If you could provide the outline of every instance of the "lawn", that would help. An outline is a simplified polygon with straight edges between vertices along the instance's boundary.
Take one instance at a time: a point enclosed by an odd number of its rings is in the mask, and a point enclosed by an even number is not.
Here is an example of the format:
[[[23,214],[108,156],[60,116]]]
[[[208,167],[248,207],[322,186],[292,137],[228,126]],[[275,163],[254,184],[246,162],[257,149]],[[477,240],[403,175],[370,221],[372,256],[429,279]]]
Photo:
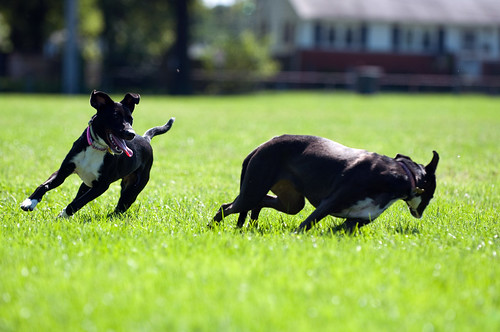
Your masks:
[[[22,212],[18,205],[57,168],[94,113],[85,96],[0,95],[2,106],[0,143],[0,331],[464,331],[500,331],[500,222],[499,218],[500,100],[494,97],[469,95],[380,95],[370,96],[326,92],[266,93],[247,96],[175,98],[144,95],[134,114],[134,127],[139,134],[175,116],[177,120],[169,133],[152,139],[155,158],[150,182],[127,214],[111,220],[106,217],[118,201],[119,183],[67,220],[55,218],[73,198],[81,181],[74,174],[60,187],[48,193],[33,213]],[[214,231],[205,227],[222,203],[232,201],[238,192],[241,161],[256,145],[282,133],[320,135],[348,145],[394,156],[399,152],[427,165],[434,149],[440,153],[435,197],[421,220],[413,219],[403,202],[397,202],[378,219],[353,236],[331,232],[331,228],[343,221],[332,217],[325,218],[309,233],[298,235],[291,232],[312,210],[310,205],[293,217],[264,209],[257,228],[235,229],[236,216],[230,216]]]

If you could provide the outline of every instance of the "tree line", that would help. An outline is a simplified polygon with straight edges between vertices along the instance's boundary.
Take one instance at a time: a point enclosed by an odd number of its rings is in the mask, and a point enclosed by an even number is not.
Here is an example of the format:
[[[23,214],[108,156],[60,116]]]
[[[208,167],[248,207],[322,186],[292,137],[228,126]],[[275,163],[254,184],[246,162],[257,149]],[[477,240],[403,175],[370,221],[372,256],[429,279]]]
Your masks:
[[[251,31],[255,14],[253,0],[238,0],[231,6],[206,7],[201,0],[150,0],[146,1],[130,0],[78,0],[77,41],[83,93],[88,88],[100,87],[111,89],[140,88],[162,93],[188,94],[199,88],[198,83],[192,81],[192,69],[215,73],[215,70],[261,70],[255,66],[264,68],[263,72],[271,72],[277,67],[269,57],[266,43]],[[9,77],[13,58],[29,66],[33,58],[39,59],[57,72],[64,52],[65,30],[64,0],[3,0],[0,4],[0,76],[4,78],[0,90],[16,89],[16,78]],[[53,85],[40,83],[57,91],[60,82],[59,72],[39,77],[33,70],[31,80],[53,81]],[[17,79],[23,81],[30,78],[22,77]],[[207,83],[200,88],[206,88],[211,85]]]

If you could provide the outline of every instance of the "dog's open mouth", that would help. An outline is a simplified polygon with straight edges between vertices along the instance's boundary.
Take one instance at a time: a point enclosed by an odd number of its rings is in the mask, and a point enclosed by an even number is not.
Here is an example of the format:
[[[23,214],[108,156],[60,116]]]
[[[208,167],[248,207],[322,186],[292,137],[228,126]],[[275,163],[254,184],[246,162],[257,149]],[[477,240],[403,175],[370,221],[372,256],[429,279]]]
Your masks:
[[[110,132],[108,132],[107,135],[108,144],[112,151],[117,154],[121,154],[123,151],[128,157],[132,157],[133,153],[131,149],[127,147],[125,140],[118,137]]]

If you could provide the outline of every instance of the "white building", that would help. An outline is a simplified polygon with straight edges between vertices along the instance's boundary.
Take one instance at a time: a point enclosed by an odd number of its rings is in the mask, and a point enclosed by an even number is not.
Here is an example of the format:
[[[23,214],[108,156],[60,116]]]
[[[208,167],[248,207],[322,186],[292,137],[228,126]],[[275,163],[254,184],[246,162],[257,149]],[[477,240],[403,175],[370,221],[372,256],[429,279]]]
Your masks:
[[[496,75],[500,75],[500,0],[257,0],[257,31],[262,34],[269,34],[272,39],[272,51],[274,56],[281,60],[284,70],[301,71],[344,72],[359,66],[379,66],[385,73],[402,74],[432,74],[465,75],[473,77]]]

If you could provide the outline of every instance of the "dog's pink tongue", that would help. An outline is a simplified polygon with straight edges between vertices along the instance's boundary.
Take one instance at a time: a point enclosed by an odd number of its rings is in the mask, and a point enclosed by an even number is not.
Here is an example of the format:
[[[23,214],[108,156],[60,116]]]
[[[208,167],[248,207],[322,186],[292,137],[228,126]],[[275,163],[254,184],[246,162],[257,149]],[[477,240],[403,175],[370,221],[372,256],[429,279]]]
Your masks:
[[[123,139],[118,138],[115,136],[116,139],[115,140],[117,144],[125,153],[128,157],[132,157],[133,155],[133,151],[129,148],[128,147]]]
[[[133,151],[131,149],[126,146],[125,145],[125,149],[123,149],[126,154],[128,157],[132,157],[133,155]]]

